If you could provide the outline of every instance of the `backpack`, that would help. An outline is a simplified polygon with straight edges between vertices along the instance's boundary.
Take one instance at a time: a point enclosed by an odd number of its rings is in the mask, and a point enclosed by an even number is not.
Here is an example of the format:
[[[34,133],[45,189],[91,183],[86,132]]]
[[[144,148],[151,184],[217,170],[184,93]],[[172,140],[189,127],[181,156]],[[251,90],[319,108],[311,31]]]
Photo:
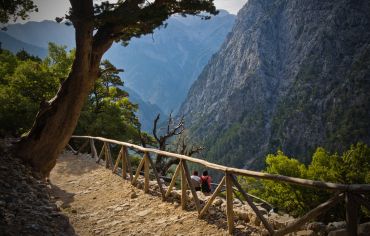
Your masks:
[[[206,178],[201,178],[201,191],[204,192],[208,193],[212,191],[211,190],[209,187],[208,182],[208,177]]]

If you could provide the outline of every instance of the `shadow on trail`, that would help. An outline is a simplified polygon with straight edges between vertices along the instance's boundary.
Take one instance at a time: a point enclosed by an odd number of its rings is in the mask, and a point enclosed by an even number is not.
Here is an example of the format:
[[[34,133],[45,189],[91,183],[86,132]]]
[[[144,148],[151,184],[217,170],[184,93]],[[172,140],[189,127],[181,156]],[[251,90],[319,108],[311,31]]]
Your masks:
[[[62,201],[62,205],[58,206],[61,208],[69,208],[71,203],[74,201],[74,195],[76,194],[67,192],[66,191],[51,183],[51,191],[53,196],[55,197],[56,201]]]
[[[93,171],[98,169],[101,168],[100,166],[95,163],[94,159],[87,157],[81,158],[81,155],[85,155],[87,154],[83,154],[75,155],[71,153],[64,153],[58,160],[58,161],[61,165],[57,171],[64,174],[65,175],[72,175],[79,176],[89,172],[93,172]],[[78,162],[76,165],[76,161]]]

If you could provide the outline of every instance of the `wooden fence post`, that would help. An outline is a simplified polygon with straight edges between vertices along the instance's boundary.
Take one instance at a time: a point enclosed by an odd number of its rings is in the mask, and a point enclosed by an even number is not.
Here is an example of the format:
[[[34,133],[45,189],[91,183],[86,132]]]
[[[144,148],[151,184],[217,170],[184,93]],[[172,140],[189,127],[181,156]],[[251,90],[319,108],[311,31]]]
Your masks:
[[[118,167],[119,163],[120,159],[121,161],[122,155],[121,157],[122,151],[122,147],[121,150],[120,150],[116,160],[116,162],[112,171],[114,173],[115,173]],[[123,163],[123,160],[122,161]]]
[[[339,202],[343,200],[344,197],[343,194],[339,194],[334,196],[324,203],[321,204],[314,209],[310,211],[300,218],[290,223],[284,228],[281,229],[277,231],[270,231],[268,228],[270,235],[279,236],[283,236],[298,230],[301,227],[306,223],[313,220],[314,219],[321,214],[325,213]]]
[[[147,159],[149,162],[151,166],[156,179],[160,190],[162,196],[162,200],[165,200],[165,193],[163,189],[161,181],[156,169],[154,164],[151,158],[148,156],[149,158]]]
[[[355,198],[351,192],[346,192],[345,197],[346,211],[346,215],[347,231],[348,235],[357,235],[357,224],[358,219],[359,205]]]
[[[191,191],[198,213],[200,213],[201,209],[200,202],[194,186],[193,185],[191,181],[191,178],[190,173],[185,160],[182,161],[183,172],[185,173],[185,178],[186,176],[187,183]]]
[[[82,152],[85,147],[89,144],[89,140],[86,140],[77,151],[77,152],[73,154],[77,155],[81,152]]]
[[[270,235],[274,235],[274,230],[273,228],[263,216],[253,202],[253,200],[248,195],[242,188],[239,183],[234,177],[235,176],[231,175],[230,174],[231,180],[239,191],[244,197],[245,199],[252,209],[256,214],[256,216],[260,219],[262,223],[268,231],[269,231]]]
[[[128,153],[128,150],[126,146],[125,148],[125,156],[127,161],[127,165],[129,174],[130,181],[134,180],[133,179],[133,176],[132,172],[133,172],[131,164],[131,159]]]
[[[144,192],[147,193],[149,192],[149,165],[148,154],[146,151],[144,154],[144,175],[145,179],[144,184]]]
[[[96,159],[97,157],[97,153],[94,143],[94,139],[92,138],[91,137],[90,141],[91,155],[93,159]]]
[[[97,161],[95,162],[98,163],[99,163],[101,158],[102,158],[105,153],[105,144],[104,142],[100,153]]]
[[[144,165],[145,159],[143,158],[140,162],[135,174],[135,175],[132,180],[132,185],[136,185],[135,184],[140,174],[140,172],[142,168]]]
[[[113,161],[110,147],[110,143],[107,143],[107,148],[109,160],[109,167],[112,168],[113,168],[114,164]]]
[[[110,166],[110,156],[109,143],[108,145],[105,141],[104,146],[105,144],[105,167],[108,169]]]
[[[167,198],[170,194],[172,190],[176,183],[176,180],[178,176],[181,169],[181,167],[180,162],[177,166],[175,171],[172,177],[171,183],[170,184],[165,194],[165,198]]]
[[[181,206],[183,210],[186,210],[187,194],[187,182],[184,169],[183,166],[183,160],[181,160],[179,165],[181,166],[181,184]]]
[[[210,199],[208,200],[206,204],[201,211],[198,217],[198,218],[202,218],[203,216],[211,205],[214,200],[221,191],[222,188],[225,182],[225,176],[224,176],[214,192]]]
[[[225,174],[226,184],[226,200],[227,210],[226,208],[227,220],[228,230],[229,234],[233,234],[234,228],[234,221],[233,202],[233,187],[232,176],[226,172]]]
[[[121,152],[122,164],[121,168],[122,172],[122,178],[125,179],[126,179],[127,175],[127,165],[128,163],[126,153],[127,155],[127,150],[126,150],[127,148],[123,146],[122,145]]]
[[[73,147],[68,143],[66,147],[70,149],[73,155],[74,153],[74,156],[77,151],[73,149]]]

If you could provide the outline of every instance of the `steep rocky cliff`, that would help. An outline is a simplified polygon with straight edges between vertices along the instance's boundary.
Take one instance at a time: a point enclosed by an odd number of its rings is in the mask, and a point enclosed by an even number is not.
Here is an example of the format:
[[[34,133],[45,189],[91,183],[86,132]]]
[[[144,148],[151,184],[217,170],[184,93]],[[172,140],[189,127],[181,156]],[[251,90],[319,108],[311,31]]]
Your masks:
[[[328,149],[340,151],[358,141],[370,142],[370,2],[345,0],[331,1],[312,0],[302,1],[276,0],[250,0],[239,12],[234,27],[221,48],[212,58],[190,90],[187,98],[179,112],[185,114],[192,136],[207,147],[207,158],[216,162],[240,167],[261,168],[266,154],[281,149],[289,155],[307,162],[316,146],[323,146]]]

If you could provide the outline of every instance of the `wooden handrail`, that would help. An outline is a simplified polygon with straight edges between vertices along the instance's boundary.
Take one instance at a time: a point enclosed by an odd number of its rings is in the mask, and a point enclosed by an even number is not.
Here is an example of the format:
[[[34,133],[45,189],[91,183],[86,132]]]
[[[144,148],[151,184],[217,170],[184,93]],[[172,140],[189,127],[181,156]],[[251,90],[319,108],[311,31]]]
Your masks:
[[[331,190],[335,190],[355,192],[370,192],[370,184],[353,184],[349,185],[345,184],[340,184],[327,182],[304,179],[279,175],[271,174],[260,172],[234,168],[224,166],[213,163],[203,160],[183,155],[159,150],[152,148],[145,148],[141,146],[129,143],[100,137],[84,136],[72,136],[72,138],[85,138],[98,140],[124,146],[128,148],[136,149],[143,152],[148,152],[172,158],[176,158],[182,160],[190,161],[190,162],[202,165],[214,170],[225,172],[232,174],[269,180],[285,182],[291,184],[324,189]]]
[[[247,170],[227,167],[191,157],[150,148],[146,148],[133,144],[99,137],[83,136],[72,136],[72,138],[85,138],[90,140],[91,149],[93,157],[97,158],[97,164],[104,155],[106,168],[112,168],[115,173],[121,158],[123,167],[122,172],[126,172],[125,163],[127,160],[127,166],[130,171],[130,179],[133,185],[137,180],[143,167],[144,167],[144,189],[147,194],[149,191],[149,166],[153,167],[152,168],[161,191],[163,200],[170,194],[175,184],[177,176],[181,174],[181,201],[182,209],[186,208],[187,197],[186,190],[189,185],[200,217],[205,214],[208,208],[222,187],[224,180],[226,183],[226,211],[228,230],[231,235],[234,230],[233,193],[234,186],[238,189],[257,216],[260,219],[270,235],[283,235],[296,230],[302,225],[332,207],[345,196],[346,219],[347,225],[347,234],[355,235],[357,231],[357,220],[360,203],[369,209],[369,205],[366,201],[359,193],[366,192],[370,192],[370,184],[353,184],[349,185],[310,180]],[[335,191],[336,196],[312,210],[302,217],[281,230],[275,230],[260,212],[253,202],[250,195],[241,187],[233,174],[267,180],[284,182],[292,184]],[[225,174],[225,177],[205,206],[201,209],[200,203],[190,178],[190,174],[185,161],[199,164],[214,170],[221,171]],[[150,157],[149,153],[154,153],[158,155],[179,159],[180,161],[172,178],[171,183],[166,192],[162,189],[161,182]],[[144,155],[137,169],[134,178],[133,176],[127,148],[135,149],[144,153]],[[116,144],[122,146],[114,167],[110,151],[110,143]],[[98,140],[104,143],[99,156],[97,154],[94,144],[94,140]],[[122,177],[126,180],[126,173],[122,173]]]

